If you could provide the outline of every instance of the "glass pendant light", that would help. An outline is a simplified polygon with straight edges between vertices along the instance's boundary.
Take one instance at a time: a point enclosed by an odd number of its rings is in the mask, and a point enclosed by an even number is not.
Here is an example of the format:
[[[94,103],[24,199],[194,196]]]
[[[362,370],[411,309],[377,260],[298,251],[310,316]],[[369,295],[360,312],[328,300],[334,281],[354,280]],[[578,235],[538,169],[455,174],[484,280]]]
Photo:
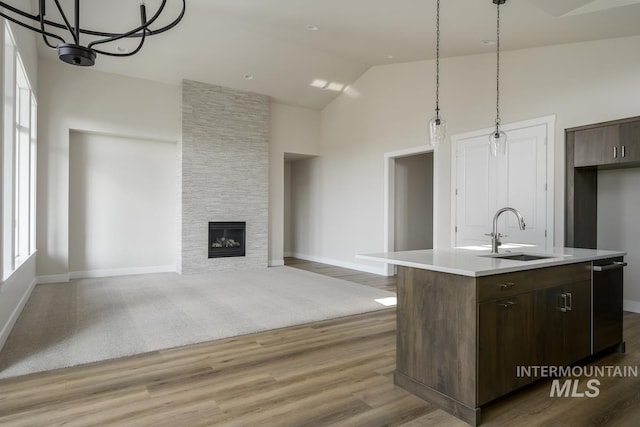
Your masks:
[[[496,70],[496,108],[495,131],[489,135],[489,141],[491,153],[494,157],[506,154],[506,145],[507,137],[505,133],[500,130],[500,118],[499,103],[500,99],[499,95],[500,81],[500,4],[505,4],[506,0],[492,0],[497,6],[497,19],[496,56],[497,65]]]
[[[430,143],[432,146],[436,146],[445,141],[447,126],[447,122],[440,117],[439,100],[439,67],[440,45],[440,0],[437,0],[436,23],[436,103],[435,116],[429,122],[429,131]]]

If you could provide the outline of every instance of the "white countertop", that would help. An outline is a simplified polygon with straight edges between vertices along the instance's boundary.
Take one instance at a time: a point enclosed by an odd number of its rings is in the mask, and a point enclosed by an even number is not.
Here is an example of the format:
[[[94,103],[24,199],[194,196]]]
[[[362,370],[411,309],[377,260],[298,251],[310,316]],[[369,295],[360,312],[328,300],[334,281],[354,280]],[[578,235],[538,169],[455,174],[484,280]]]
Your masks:
[[[358,255],[357,258],[434,271],[476,277],[562,265],[616,257],[626,255],[626,252],[618,251],[569,248],[556,247],[548,250],[544,250],[533,247],[506,249],[500,248],[500,254],[537,254],[553,257],[539,260],[521,261],[492,258],[489,248],[479,247],[472,249],[463,249],[421,250],[368,254]]]

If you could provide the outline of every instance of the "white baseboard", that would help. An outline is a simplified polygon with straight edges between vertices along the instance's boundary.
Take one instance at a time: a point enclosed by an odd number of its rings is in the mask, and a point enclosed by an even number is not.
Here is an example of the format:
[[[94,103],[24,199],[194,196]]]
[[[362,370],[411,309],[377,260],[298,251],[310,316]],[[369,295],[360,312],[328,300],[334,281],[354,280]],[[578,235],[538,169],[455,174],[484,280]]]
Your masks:
[[[636,313],[640,313],[640,302],[632,300],[624,300],[623,305],[623,310]]]
[[[66,283],[69,282],[70,278],[70,274],[56,274],[58,275],[53,275],[37,276],[36,279],[36,283],[39,284],[62,283]]]
[[[2,349],[12,330],[17,320],[28,300],[34,288],[37,283],[37,278],[34,278],[28,287],[26,291],[13,311],[10,317],[0,332],[0,349]]]
[[[270,266],[268,267],[273,267],[284,266],[285,264],[283,259],[281,260],[270,260],[268,264]]]
[[[145,274],[160,273],[177,273],[176,265],[167,265],[165,266],[135,267],[131,268],[106,269],[102,270],[79,271],[71,272],[69,274],[69,279],[99,278],[105,277],[120,276]]]
[[[293,252],[290,256],[297,258],[309,261],[317,262],[331,265],[355,270],[374,274],[383,276],[387,276],[387,271],[385,266],[376,267],[345,261],[328,258],[320,257],[298,253]]]

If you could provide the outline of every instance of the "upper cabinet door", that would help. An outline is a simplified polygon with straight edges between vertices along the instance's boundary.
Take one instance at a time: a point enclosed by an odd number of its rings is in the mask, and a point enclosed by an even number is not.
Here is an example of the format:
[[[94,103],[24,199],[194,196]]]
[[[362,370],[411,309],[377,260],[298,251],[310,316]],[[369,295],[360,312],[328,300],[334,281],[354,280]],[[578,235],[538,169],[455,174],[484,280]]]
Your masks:
[[[620,148],[619,159],[620,163],[640,162],[640,122],[633,122],[629,123],[620,124]]]
[[[574,166],[578,167],[597,166],[617,163],[621,155],[621,150],[618,143],[620,129],[619,125],[612,125],[576,131],[574,135],[575,140],[574,147]]]

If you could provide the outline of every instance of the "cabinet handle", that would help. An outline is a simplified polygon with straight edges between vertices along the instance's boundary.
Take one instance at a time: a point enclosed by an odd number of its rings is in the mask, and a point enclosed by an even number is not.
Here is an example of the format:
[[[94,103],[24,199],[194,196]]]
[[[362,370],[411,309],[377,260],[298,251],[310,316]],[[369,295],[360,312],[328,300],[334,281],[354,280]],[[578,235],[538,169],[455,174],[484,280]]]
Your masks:
[[[514,287],[515,285],[515,283],[511,282],[505,282],[507,283],[502,283],[498,285],[501,289],[502,290],[506,290]]]
[[[621,262],[615,261],[611,264],[610,264],[602,266],[593,266],[592,269],[593,271],[598,272],[620,269],[628,265],[628,263],[626,262]]]
[[[621,155],[623,158],[626,157],[626,147],[623,145],[621,148]]]
[[[567,303],[566,307],[566,311],[571,311],[572,309],[572,293],[568,292],[566,294],[566,298]]]
[[[498,303],[498,305],[504,308],[509,308],[517,304],[516,302],[510,301],[505,301],[507,302]]]
[[[567,312],[567,295],[564,293],[560,295],[562,306],[561,304],[560,311],[565,312]]]
[[[613,157],[616,158],[618,157],[617,151],[618,153],[618,147],[613,147]]]

